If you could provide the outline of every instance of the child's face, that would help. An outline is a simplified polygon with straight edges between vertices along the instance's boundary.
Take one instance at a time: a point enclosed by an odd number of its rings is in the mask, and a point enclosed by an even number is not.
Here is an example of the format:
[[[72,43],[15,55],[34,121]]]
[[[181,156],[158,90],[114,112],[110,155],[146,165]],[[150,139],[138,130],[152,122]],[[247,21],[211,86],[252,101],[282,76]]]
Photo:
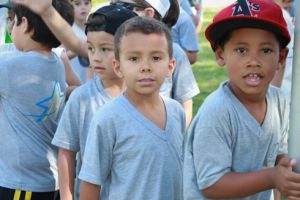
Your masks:
[[[95,73],[104,81],[110,79],[118,78],[117,77],[113,70],[112,63],[113,58],[114,60],[114,39],[113,35],[110,34],[103,31],[88,31],[87,34],[88,53],[88,57],[90,62],[90,64]]]
[[[262,29],[246,28],[242,28],[236,30],[231,33],[231,36],[224,46],[223,50],[219,47],[215,52],[218,64],[222,66],[226,65],[229,79],[229,85],[237,97],[244,98],[252,97],[257,98],[264,98],[270,83],[273,78],[275,73],[278,68],[279,64],[283,64],[286,58],[287,50],[280,50],[278,41],[274,33]]]
[[[79,22],[84,23],[86,20],[88,15],[91,10],[92,7],[91,2],[90,0],[75,0],[71,2],[74,8],[74,17],[76,22]]]
[[[120,60],[115,62],[115,70],[119,77],[124,77],[125,83],[127,88],[126,93],[128,94],[132,94],[136,96],[148,96],[159,93],[159,90],[166,77],[171,75],[175,65],[175,60],[170,58],[168,52],[168,44],[165,35],[161,34],[147,34],[149,35],[137,32],[129,33],[125,35],[121,38],[120,49]]]

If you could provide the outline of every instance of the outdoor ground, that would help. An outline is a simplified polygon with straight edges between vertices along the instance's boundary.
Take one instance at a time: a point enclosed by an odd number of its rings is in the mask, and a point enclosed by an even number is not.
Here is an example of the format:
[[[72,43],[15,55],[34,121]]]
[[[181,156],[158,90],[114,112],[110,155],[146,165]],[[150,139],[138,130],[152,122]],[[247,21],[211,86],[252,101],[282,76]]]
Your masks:
[[[204,14],[204,18],[202,30],[199,35],[199,43],[201,51],[198,53],[198,57],[197,61],[193,66],[193,71],[197,81],[199,87],[201,91],[200,94],[193,98],[194,102],[193,110],[195,114],[202,103],[208,94],[209,94],[219,86],[219,84],[227,78],[225,70],[222,68],[218,67],[215,61],[214,55],[207,40],[205,39],[204,32],[206,28],[211,21],[215,13],[225,6],[233,2],[235,0],[203,0]],[[101,3],[108,2],[105,0],[93,0],[93,7],[97,6]]]

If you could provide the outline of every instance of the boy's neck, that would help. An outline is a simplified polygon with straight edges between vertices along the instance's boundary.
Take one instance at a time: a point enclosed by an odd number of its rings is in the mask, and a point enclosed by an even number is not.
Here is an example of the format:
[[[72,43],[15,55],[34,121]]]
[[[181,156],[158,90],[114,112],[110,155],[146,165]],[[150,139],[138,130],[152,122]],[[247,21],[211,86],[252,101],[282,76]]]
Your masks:
[[[134,105],[134,107],[148,119],[158,127],[164,131],[166,127],[167,115],[164,103],[158,92],[151,95],[144,96],[142,95],[136,95],[132,94],[127,91],[126,90],[124,94],[130,102]]]
[[[41,44],[33,41],[32,43],[28,43],[28,45],[24,48],[21,50],[25,52],[34,51],[47,56],[50,56],[52,53],[51,49],[45,46],[44,46]]]
[[[121,79],[115,79],[101,80],[101,78],[99,78],[105,90],[109,95],[109,96],[113,98],[121,94],[121,92],[123,92],[125,88],[125,84],[123,80]]]

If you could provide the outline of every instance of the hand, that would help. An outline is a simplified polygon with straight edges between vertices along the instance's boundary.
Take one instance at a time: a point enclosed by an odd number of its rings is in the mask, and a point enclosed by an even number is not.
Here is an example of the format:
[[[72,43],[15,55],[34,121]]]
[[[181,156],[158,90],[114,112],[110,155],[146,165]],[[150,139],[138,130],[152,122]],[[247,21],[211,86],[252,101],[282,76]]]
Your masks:
[[[20,4],[23,5],[27,7],[35,13],[40,16],[46,12],[52,5],[52,0],[12,0],[10,1],[16,4]]]
[[[293,166],[295,166],[297,161],[295,159],[291,159],[288,157],[284,157],[279,160],[279,161],[277,165],[274,169],[273,180],[274,185],[283,195],[289,199],[294,200],[300,200],[300,174],[296,173],[292,171]]]

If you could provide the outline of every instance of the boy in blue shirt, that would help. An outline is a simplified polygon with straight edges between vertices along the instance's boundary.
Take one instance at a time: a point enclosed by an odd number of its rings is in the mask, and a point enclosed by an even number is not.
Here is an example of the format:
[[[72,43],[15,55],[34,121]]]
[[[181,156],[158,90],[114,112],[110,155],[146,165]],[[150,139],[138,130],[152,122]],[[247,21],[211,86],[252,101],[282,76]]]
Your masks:
[[[115,35],[115,56],[114,69],[118,76],[124,79],[126,87],[125,92],[109,103],[103,106],[95,115],[92,121],[88,135],[83,163],[79,176],[83,181],[80,193],[81,200],[98,200],[101,188],[101,200],[112,199],[124,200],[128,199],[133,200],[150,199],[163,200],[167,199],[178,200],[182,199],[182,144],[185,125],[185,117],[184,112],[180,104],[174,100],[161,97],[159,93],[160,88],[166,77],[171,75],[175,62],[172,56],[172,40],[168,28],[161,22],[152,18],[142,17],[134,17],[121,25]]]
[[[206,30],[206,36],[214,50],[217,62],[221,66],[226,66],[228,73],[229,80],[222,83],[218,89],[207,97],[194,119],[189,129],[185,143],[184,166],[184,199],[220,199],[269,200],[272,188],[276,188],[289,198],[300,196],[300,175],[291,170],[296,161],[287,157],[288,117],[289,104],[286,98],[280,90],[269,85],[279,65],[284,63],[288,54],[287,45],[291,39],[280,7],[269,0],[240,0],[222,10],[214,18],[213,22]]]
[[[125,8],[118,6],[110,5],[99,9],[90,15],[86,23],[86,29],[88,48],[88,54],[90,63],[92,68],[95,73],[95,77],[74,91],[68,101],[63,113],[52,143],[59,147],[59,156],[58,163],[59,173],[60,191],[62,199],[66,200],[71,199],[79,199],[79,195],[80,181],[77,177],[80,171],[88,132],[92,118],[96,110],[120,94],[124,89],[124,80],[116,75],[113,70],[114,48],[114,34],[118,27],[126,20],[135,16],[135,13]],[[75,161],[75,156],[77,161],[76,166],[76,180],[74,189]]]
[[[57,126],[58,121],[64,107],[64,102],[66,89],[64,68],[62,63],[58,57],[50,50],[54,47],[57,47],[60,43],[48,28],[41,18],[23,6],[17,5],[11,5],[15,15],[11,34],[14,44],[18,51],[1,52],[0,57],[0,134],[1,141],[0,148],[0,199],[10,200],[22,198],[35,200],[39,199],[48,200],[59,199],[58,188],[57,165],[57,148],[52,145],[51,141]],[[66,10],[71,7],[70,3],[66,0],[54,0],[52,4],[64,18],[68,18]]]

